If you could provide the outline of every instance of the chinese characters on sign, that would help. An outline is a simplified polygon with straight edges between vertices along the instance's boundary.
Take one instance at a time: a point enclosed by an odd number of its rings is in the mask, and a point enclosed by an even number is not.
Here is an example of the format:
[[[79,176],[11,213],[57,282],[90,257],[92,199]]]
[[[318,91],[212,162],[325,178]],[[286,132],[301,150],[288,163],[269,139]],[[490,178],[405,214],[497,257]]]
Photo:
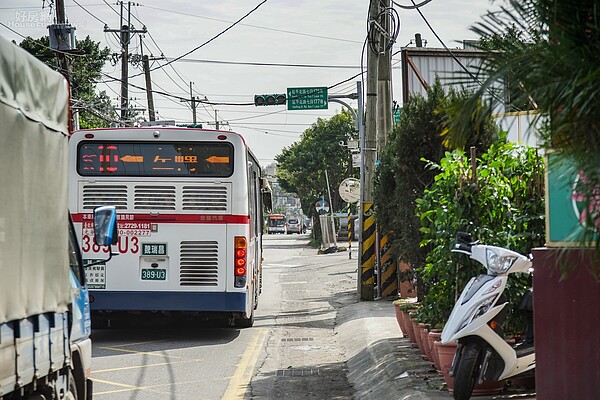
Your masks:
[[[167,253],[167,244],[165,243],[143,243],[142,246],[142,255],[146,256],[159,255],[166,255]]]
[[[87,283],[89,289],[106,289],[105,264],[101,264],[87,267],[86,264],[96,262],[101,260],[93,259],[84,259],[84,266],[86,275],[86,279]]]
[[[288,110],[318,109],[328,109],[328,100],[327,87],[308,87],[304,88],[287,88],[287,98]]]

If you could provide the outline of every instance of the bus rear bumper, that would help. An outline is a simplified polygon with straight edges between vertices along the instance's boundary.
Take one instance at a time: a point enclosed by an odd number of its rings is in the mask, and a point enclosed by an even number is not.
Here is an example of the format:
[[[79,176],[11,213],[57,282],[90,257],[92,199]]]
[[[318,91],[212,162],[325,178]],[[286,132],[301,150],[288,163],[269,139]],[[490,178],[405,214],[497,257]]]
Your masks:
[[[189,292],[143,292],[95,291],[91,290],[90,295],[91,311],[179,311],[202,312],[246,312],[246,292],[233,293]]]

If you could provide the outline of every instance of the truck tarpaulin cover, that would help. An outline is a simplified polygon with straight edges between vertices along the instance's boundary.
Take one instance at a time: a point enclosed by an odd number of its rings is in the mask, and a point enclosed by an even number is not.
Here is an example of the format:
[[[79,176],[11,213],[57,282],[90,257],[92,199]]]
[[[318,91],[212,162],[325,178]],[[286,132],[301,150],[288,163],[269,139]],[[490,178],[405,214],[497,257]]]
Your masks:
[[[70,298],[68,258],[67,174],[68,110],[69,95],[66,79],[15,45],[0,36],[0,323],[18,319],[45,312],[66,311]]]

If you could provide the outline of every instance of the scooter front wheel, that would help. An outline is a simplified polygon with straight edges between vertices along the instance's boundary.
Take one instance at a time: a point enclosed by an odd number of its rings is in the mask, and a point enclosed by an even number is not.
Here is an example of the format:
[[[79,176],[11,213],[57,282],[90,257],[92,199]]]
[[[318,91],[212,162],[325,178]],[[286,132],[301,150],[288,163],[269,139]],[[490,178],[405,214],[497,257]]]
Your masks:
[[[483,353],[482,347],[479,343],[471,342],[462,346],[462,354],[459,363],[456,367],[454,377],[454,386],[453,395],[455,400],[468,400],[470,398],[479,375],[481,365],[481,357]]]

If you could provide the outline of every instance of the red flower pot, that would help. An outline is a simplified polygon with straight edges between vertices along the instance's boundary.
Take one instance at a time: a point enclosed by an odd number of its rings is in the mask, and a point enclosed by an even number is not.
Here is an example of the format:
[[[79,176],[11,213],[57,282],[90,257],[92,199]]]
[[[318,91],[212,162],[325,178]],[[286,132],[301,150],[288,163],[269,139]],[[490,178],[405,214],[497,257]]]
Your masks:
[[[435,346],[435,342],[439,340],[441,336],[441,332],[430,331],[428,334],[428,340],[430,351],[431,356],[430,361],[432,361],[434,365],[437,370],[440,370],[439,359],[437,354],[437,350]]]

